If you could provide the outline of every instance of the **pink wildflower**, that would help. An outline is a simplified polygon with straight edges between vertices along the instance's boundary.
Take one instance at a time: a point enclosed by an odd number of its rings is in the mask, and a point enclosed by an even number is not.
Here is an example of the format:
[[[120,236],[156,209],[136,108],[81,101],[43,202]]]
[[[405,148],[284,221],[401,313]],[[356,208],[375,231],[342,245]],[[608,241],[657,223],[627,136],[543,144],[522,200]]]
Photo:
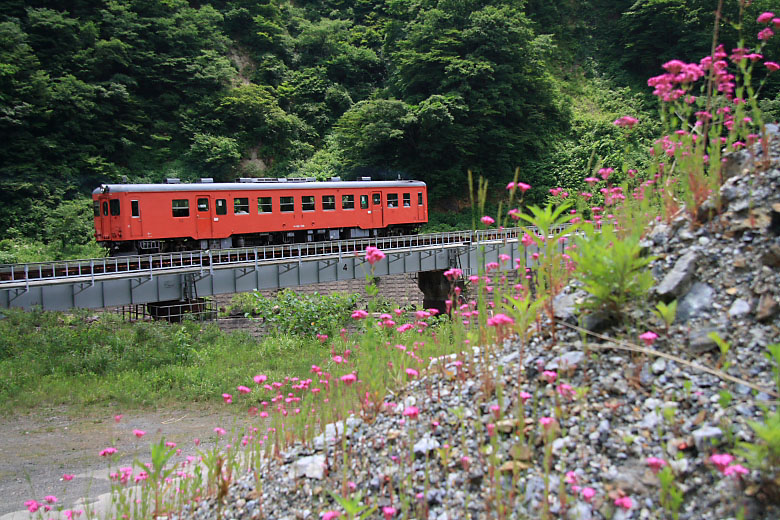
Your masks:
[[[24,504],[30,513],[34,513],[38,511],[38,509],[42,506],[35,500],[29,500],[24,503]]]
[[[767,27],[759,32],[757,35],[757,39],[760,40],[769,40],[774,34],[774,33],[771,28]]]
[[[62,478],[66,481],[71,481],[76,476],[73,474],[63,474]]]
[[[409,376],[410,378],[414,378],[418,376],[419,375],[418,371],[412,368],[407,368],[405,371],[408,377]]]
[[[528,233],[524,233],[523,238],[522,236],[521,243],[522,243],[524,247],[528,247],[532,245],[533,245],[534,242],[532,238]]]
[[[575,395],[575,392],[571,385],[563,383],[558,386],[556,390],[563,398],[573,399]]]
[[[351,314],[351,318],[358,320],[366,318],[368,314],[365,310],[359,309],[358,309]]]
[[[463,275],[463,271],[460,269],[456,268],[452,268],[450,269],[445,271],[443,274],[447,279],[451,281],[455,280],[459,278]]]
[[[357,380],[355,374],[346,374],[340,378],[341,381],[348,386],[349,386]]]
[[[493,317],[488,319],[487,324],[488,326],[492,326],[497,327],[505,325],[510,325],[514,324],[514,320],[510,317],[502,313],[498,313]]]
[[[486,426],[488,434],[491,437],[493,437],[495,433],[495,424],[491,423],[490,423],[486,425]]]
[[[760,14],[757,19],[757,23],[766,24],[770,24],[775,16],[776,15],[772,12],[765,12],[761,14]]]
[[[139,429],[135,429],[134,428],[133,433],[139,439],[143,437],[146,433],[145,431]]]
[[[768,61],[764,62],[765,67],[771,72],[775,71],[780,70],[780,64],[771,61]]]
[[[590,502],[594,496],[595,496],[596,492],[593,488],[587,487],[586,487],[582,489],[582,494],[586,502],[590,503]]]
[[[631,116],[623,116],[612,123],[616,126],[630,129],[638,123],[638,119]]]
[[[521,391],[519,395],[519,396],[523,401],[524,405],[532,396],[530,393],[523,391]]]
[[[743,466],[739,464],[735,464],[729,466],[722,471],[725,476],[735,475],[736,476],[745,475],[749,473],[748,469]]]
[[[232,395],[228,393],[223,393],[222,395],[223,401],[227,404],[231,404],[232,402]]]
[[[239,385],[237,388],[240,394],[249,394],[251,391],[251,389],[246,386],[242,385]]]
[[[601,176],[603,180],[607,180],[614,171],[614,169],[612,168],[601,168],[598,173]]]
[[[368,246],[365,251],[365,257],[369,264],[373,265],[383,259],[385,255],[382,251],[377,248],[373,246]]]
[[[115,423],[119,423],[123,417],[123,414],[118,414],[114,416]]]
[[[651,331],[647,331],[639,336],[645,344],[649,347],[653,345],[654,341],[658,338],[657,334]]]
[[[617,506],[622,508],[626,510],[630,510],[633,506],[633,503],[631,498],[627,496],[626,497],[622,497],[615,499],[614,504]]]
[[[58,501],[57,497],[53,495],[48,495],[44,497],[44,499],[45,501],[51,504],[53,503],[57,503]]]
[[[214,431],[218,436],[222,436],[226,434],[226,430],[220,427],[216,427],[215,426]]]
[[[323,514],[322,519],[323,520],[332,520],[341,516],[341,513],[337,511],[328,511]]]
[[[513,182],[509,182],[506,187],[507,190],[512,190],[516,188],[516,184]]]
[[[725,453],[723,454],[713,454],[709,459],[717,468],[720,472],[724,472],[729,465],[735,459],[732,455]]]
[[[394,507],[390,506],[386,506],[382,508],[382,512],[384,516],[385,520],[390,520],[396,514],[396,510]]]
[[[546,429],[550,427],[554,422],[554,419],[551,417],[543,417],[539,419],[540,424]]]
[[[489,226],[495,223],[495,221],[492,217],[485,215],[480,219],[483,224],[487,226]]]
[[[645,462],[650,467],[654,474],[658,473],[662,467],[667,465],[667,462],[663,459],[655,457],[648,457]]]
[[[255,383],[259,385],[265,383],[263,382],[267,381],[267,376],[265,375],[259,374],[261,375],[255,375],[253,379]]]
[[[117,449],[113,447],[109,447],[100,451],[99,455],[104,457],[112,455],[117,452]]]
[[[411,419],[415,419],[417,418],[419,414],[419,410],[418,408],[413,406],[408,406],[402,413],[402,415]]]
[[[531,185],[522,182],[518,182],[515,187],[523,193],[527,192],[531,187]]]
[[[553,371],[548,370],[544,370],[542,374],[547,380],[550,384],[554,383],[557,377],[557,373]]]

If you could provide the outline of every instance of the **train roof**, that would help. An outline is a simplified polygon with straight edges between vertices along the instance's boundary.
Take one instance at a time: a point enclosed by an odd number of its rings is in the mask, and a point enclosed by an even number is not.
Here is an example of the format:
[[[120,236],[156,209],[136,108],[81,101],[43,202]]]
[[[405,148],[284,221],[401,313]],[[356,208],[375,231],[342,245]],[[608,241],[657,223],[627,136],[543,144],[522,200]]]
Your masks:
[[[424,182],[411,180],[375,181],[362,180],[352,181],[292,181],[278,180],[270,181],[263,179],[242,179],[242,182],[224,183],[203,182],[197,183],[136,184],[104,184],[94,190],[93,194],[111,193],[152,192],[195,192],[218,191],[235,191],[278,190],[343,189],[368,188],[414,188],[427,186]]]

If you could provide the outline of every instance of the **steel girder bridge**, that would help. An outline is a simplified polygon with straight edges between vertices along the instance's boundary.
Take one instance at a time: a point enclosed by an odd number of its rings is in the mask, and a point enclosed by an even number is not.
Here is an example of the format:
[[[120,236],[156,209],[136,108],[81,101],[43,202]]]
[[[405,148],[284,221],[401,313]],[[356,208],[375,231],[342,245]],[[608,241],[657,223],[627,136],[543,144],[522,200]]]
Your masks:
[[[466,275],[476,273],[488,263],[497,261],[503,270],[511,270],[518,265],[529,266],[534,249],[525,247],[521,242],[523,231],[519,228],[496,230],[451,232],[355,240],[293,244],[278,246],[188,252],[24,264],[0,265],[0,306],[26,309],[67,310],[74,308],[100,308],[178,300],[258,290],[273,289],[362,278],[371,273],[379,277],[393,274],[419,273],[419,284],[427,301],[439,301],[446,285],[441,274],[448,268],[461,268]],[[374,245],[387,255],[372,267],[365,259],[365,248]],[[500,262],[500,255],[507,255],[510,261]]]

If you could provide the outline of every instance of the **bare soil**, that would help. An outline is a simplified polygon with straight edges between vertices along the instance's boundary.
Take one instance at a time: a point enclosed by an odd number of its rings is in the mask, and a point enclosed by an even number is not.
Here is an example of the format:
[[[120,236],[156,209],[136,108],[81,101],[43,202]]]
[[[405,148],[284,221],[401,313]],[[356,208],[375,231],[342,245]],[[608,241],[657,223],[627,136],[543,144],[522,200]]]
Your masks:
[[[136,459],[142,462],[149,462],[149,445],[164,436],[166,440],[175,442],[182,451],[177,460],[184,460],[187,455],[196,455],[198,449],[207,449],[217,441],[214,428],[218,426],[228,430],[244,426],[246,415],[235,415],[243,411],[233,407],[219,407],[202,403],[195,403],[185,408],[123,411],[107,408],[88,411],[74,411],[63,407],[0,417],[0,520],[14,517],[8,514],[25,509],[24,502],[31,499],[41,501],[45,495],[55,495],[65,510],[82,497],[94,497],[110,491],[108,476],[110,463],[114,471],[119,466],[130,466]],[[117,448],[120,460],[117,465],[99,456],[100,450],[110,446]],[[140,440],[133,435],[134,429],[144,430],[148,433]],[[66,482],[61,478],[65,473],[77,475],[72,481]],[[113,416],[123,412],[123,418],[117,423]],[[194,438],[202,440],[199,448],[195,446]]]

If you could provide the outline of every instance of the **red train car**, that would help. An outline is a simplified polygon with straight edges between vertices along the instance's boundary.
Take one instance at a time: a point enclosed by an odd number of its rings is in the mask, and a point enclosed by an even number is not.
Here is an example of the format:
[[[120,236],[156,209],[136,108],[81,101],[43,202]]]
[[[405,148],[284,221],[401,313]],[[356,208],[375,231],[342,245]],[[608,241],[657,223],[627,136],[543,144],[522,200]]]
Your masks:
[[[95,235],[98,242],[109,248],[112,254],[136,254],[188,250],[225,248],[391,235],[412,233],[428,219],[426,184],[419,181],[373,181],[365,179],[355,181],[336,180],[321,182],[298,179],[242,179],[234,183],[212,183],[204,179],[200,183],[132,184],[105,184],[93,191]]]

